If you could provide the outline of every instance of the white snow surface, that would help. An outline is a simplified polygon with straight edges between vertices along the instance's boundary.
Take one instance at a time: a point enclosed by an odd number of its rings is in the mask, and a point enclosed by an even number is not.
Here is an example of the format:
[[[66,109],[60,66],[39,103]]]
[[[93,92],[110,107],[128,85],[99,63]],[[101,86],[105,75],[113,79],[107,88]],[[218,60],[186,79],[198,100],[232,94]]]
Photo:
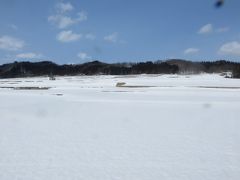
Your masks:
[[[56,77],[56,81],[51,81],[46,77],[7,79],[0,79],[0,180],[161,180],[240,180],[240,80],[234,79],[227,79],[217,74],[203,74],[201,75],[147,75],[125,76],[76,76]],[[50,87],[50,90],[22,90],[12,89],[9,87]],[[116,87],[116,82],[126,82],[126,86],[135,86],[133,87]]]

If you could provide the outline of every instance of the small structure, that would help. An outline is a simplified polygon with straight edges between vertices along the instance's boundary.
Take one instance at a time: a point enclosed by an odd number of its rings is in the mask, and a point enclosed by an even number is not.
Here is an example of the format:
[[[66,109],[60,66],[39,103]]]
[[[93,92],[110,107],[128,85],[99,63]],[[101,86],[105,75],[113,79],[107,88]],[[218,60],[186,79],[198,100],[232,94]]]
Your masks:
[[[127,83],[123,82],[118,82],[116,85],[116,87],[121,87],[125,85]]]
[[[56,79],[53,74],[50,74],[49,76],[49,80],[56,80]]]

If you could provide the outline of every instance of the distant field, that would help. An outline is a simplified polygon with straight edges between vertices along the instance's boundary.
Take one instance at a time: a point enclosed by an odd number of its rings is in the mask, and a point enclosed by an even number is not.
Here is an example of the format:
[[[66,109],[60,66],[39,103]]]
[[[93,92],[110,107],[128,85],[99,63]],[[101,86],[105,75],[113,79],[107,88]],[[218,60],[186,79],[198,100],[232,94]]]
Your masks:
[[[73,180],[77,179],[92,180],[184,180],[188,179],[197,180],[240,180],[240,79],[228,79],[216,74],[203,74],[201,75],[145,75],[113,76],[76,76],[56,77],[56,81],[51,81],[46,77],[30,78],[0,79],[0,180],[6,180],[56,180]],[[119,88],[115,86],[119,83]]]

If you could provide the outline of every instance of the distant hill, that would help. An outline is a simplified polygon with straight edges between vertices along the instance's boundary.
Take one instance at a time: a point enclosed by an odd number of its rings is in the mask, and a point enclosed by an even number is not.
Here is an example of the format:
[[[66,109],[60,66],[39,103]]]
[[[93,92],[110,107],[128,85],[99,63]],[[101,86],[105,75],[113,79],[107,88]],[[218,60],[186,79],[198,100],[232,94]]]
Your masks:
[[[211,62],[195,62],[183,60],[175,59],[164,61],[159,61],[153,62],[151,61],[135,63],[115,63],[111,64],[98,61],[94,61],[81,64],[71,65],[59,65],[50,61],[32,62],[17,62],[0,65],[0,78],[8,78],[25,77],[59,75],[117,75],[140,74],[177,74],[175,73],[184,74],[194,74],[203,72],[210,73],[219,73],[229,71],[234,73],[234,77],[240,77],[240,64],[238,63],[223,60]]]

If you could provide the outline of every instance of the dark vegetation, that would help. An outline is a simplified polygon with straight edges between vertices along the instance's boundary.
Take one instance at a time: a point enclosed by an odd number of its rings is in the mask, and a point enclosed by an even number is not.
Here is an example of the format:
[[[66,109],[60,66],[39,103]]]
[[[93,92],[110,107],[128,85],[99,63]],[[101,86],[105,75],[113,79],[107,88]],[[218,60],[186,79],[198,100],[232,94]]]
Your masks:
[[[0,78],[5,78],[28,77],[38,76],[73,75],[118,75],[141,74],[177,74],[175,73],[184,74],[195,74],[204,72],[207,73],[211,73],[232,72],[234,78],[240,78],[240,64],[238,63],[223,60],[211,62],[209,61],[197,62],[193,62],[184,60],[172,59],[173,60],[161,61],[157,61],[153,62],[151,61],[135,63],[116,63],[112,64],[95,61],[90,62],[82,64],[70,65],[59,65],[49,61],[35,62],[17,62],[1,65],[0,66]]]
[[[233,70],[232,76],[235,78],[240,78],[240,64],[238,64],[238,66],[237,64]]]

